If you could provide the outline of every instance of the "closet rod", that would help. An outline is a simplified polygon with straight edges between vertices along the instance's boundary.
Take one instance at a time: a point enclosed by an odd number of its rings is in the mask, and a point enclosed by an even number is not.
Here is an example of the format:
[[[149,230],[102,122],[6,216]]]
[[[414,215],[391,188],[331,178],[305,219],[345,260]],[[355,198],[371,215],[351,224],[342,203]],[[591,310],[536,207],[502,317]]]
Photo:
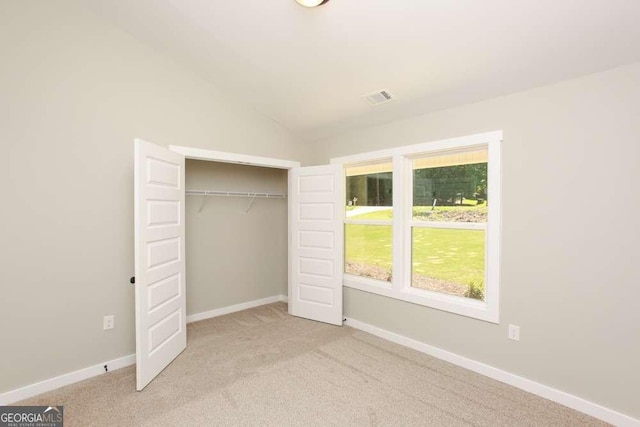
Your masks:
[[[225,191],[211,190],[186,190],[186,195],[213,196],[219,196],[242,197],[247,197],[278,198],[285,198],[288,196],[286,194],[276,193],[268,193],[246,192]]]

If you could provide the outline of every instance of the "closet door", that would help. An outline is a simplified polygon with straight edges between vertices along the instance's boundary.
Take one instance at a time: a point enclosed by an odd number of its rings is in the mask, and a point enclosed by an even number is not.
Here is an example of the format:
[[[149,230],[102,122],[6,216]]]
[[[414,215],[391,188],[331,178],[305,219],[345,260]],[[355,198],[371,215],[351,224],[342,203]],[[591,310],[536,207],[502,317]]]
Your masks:
[[[186,348],[185,246],[185,186],[185,156],[140,140],[135,140],[135,293],[137,390],[141,390]]]
[[[341,165],[327,165],[291,169],[289,183],[291,244],[290,249],[290,281],[289,310],[292,315],[342,326],[343,225],[341,221],[344,207],[343,169]]]

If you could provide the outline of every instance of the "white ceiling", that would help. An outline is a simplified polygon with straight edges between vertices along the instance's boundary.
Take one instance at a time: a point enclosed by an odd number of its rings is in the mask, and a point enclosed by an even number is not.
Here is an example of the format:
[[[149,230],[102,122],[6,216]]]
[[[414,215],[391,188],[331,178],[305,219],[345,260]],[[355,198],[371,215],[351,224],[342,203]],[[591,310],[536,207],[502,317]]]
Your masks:
[[[221,90],[247,103],[306,140],[316,140],[355,128],[368,126],[497,96],[638,61],[640,57],[640,0],[334,0],[316,9],[303,8],[290,0],[81,0],[95,11],[150,45],[203,74]],[[398,100],[375,107],[370,106],[361,96],[380,89],[388,89]]]

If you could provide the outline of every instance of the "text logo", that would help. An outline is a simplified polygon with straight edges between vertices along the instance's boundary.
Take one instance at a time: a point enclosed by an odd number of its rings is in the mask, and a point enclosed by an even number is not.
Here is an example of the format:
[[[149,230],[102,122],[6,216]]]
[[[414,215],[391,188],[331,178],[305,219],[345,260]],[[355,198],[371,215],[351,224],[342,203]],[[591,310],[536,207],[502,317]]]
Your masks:
[[[64,420],[64,406],[0,406],[0,427],[62,427]]]

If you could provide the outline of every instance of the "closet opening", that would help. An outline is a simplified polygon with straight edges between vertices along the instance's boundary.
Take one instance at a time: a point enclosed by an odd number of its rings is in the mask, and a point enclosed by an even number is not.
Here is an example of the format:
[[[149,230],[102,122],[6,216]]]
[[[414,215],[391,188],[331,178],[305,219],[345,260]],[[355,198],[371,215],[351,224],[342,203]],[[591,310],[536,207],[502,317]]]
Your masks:
[[[218,310],[241,305],[249,307],[279,301],[285,301],[288,293],[288,171],[283,169],[201,160],[187,159],[185,163],[185,220],[186,236],[185,241],[187,322],[196,321],[216,315]]]
[[[342,286],[343,230],[341,220],[344,192],[341,186],[342,167],[333,165],[301,167],[298,162],[175,146],[167,148],[137,139],[134,144],[134,170],[135,286],[137,390],[142,390],[187,347],[186,323],[205,319],[278,301],[287,301],[289,314],[336,325],[342,325]]]

